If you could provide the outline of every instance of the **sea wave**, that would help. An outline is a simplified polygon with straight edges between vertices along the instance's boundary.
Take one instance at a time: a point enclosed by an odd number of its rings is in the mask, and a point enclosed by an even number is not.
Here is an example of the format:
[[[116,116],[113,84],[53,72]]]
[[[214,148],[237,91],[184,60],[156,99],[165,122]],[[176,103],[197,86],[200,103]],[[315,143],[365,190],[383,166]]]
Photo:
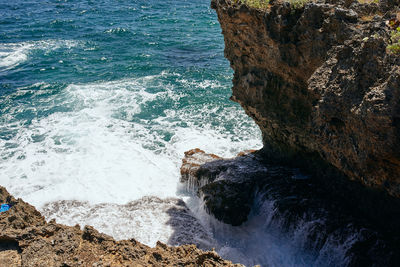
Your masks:
[[[33,41],[14,43],[0,43],[0,71],[12,69],[16,67],[22,63],[28,60],[30,53],[34,50],[39,50],[50,51],[62,48],[67,49],[78,46],[80,44],[78,41],[70,40],[56,40],[48,39],[50,40]]]
[[[48,85],[41,84],[34,90],[20,90],[29,93],[29,101],[20,100],[20,104],[13,106],[13,99],[22,97],[16,93],[9,96],[9,103],[13,108],[5,107],[6,111],[0,118],[3,122],[2,132],[8,132],[7,138],[0,138],[1,155],[3,159],[0,163],[0,182],[14,194],[40,207],[49,202],[65,199],[87,201],[93,204],[108,202],[122,204],[147,196],[170,197],[177,197],[177,189],[181,159],[185,151],[197,147],[207,151],[229,157],[244,149],[259,148],[261,144],[259,132],[250,120],[238,106],[204,102],[201,97],[193,99],[187,91],[177,90],[171,80],[179,79],[179,75],[173,73],[163,72],[157,75],[107,82],[99,82],[83,84],[71,84],[62,89],[50,90]],[[198,81],[199,90],[205,85]],[[14,120],[15,116],[20,116],[19,120]]]
[[[48,219],[56,219],[57,222],[73,226],[78,222],[83,226],[88,225],[94,226],[98,230],[104,233],[111,235],[118,240],[134,238],[147,245],[155,247],[157,240],[172,245],[195,244],[202,248],[210,249],[215,243],[210,235],[199,222],[181,199],[175,198],[169,198],[163,199],[152,196],[148,196],[122,205],[106,203],[92,205],[87,202],[71,201],[66,200],[48,203],[42,209],[42,214]]]

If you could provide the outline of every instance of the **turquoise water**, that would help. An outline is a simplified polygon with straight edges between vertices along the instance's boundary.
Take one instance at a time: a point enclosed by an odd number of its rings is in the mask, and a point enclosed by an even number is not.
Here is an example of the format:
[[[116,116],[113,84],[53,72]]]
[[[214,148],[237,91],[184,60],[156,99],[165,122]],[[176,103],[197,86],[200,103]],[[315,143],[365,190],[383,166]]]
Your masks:
[[[52,1],[0,0],[0,183],[12,193],[36,206],[47,218],[71,225],[90,224],[118,239],[133,237],[151,246],[158,240],[171,244],[195,243],[205,248],[222,248],[221,253],[236,260],[252,262],[245,254],[245,245],[236,250],[224,241],[220,244],[208,226],[197,219],[202,215],[193,210],[187,210],[181,201],[192,202],[191,197],[179,191],[179,168],[185,151],[198,147],[208,152],[230,157],[245,149],[256,149],[262,147],[259,129],[244,113],[239,105],[230,101],[232,72],[223,54],[224,42],[215,12],[210,9],[208,0],[169,0],[163,1],[145,0]]]

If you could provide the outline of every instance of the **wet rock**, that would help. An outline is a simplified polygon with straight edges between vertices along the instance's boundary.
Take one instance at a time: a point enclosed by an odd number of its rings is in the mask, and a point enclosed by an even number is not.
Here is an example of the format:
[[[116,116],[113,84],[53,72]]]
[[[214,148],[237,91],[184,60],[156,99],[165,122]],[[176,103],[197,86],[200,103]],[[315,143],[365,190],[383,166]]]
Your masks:
[[[199,191],[200,192],[200,196],[204,202],[206,209],[217,219],[234,226],[237,226],[246,221],[251,208],[252,193],[246,184],[238,184],[225,181],[218,181],[203,186]]]
[[[395,266],[400,263],[400,232],[398,226],[400,222],[400,203],[389,199],[382,199],[381,195],[362,186],[358,183],[344,180],[340,183],[333,181],[328,185],[322,180],[303,173],[298,169],[280,165],[268,161],[261,152],[242,153],[238,157],[231,159],[224,159],[217,157],[210,158],[203,150],[193,150],[186,154],[191,160],[184,159],[184,175],[181,181],[185,183],[191,182],[192,186],[187,186],[188,189],[197,194],[207,211],[219,220],[227,224],[240,225],[247,220],[251,210],[270,202],[267,212],[270,219],[266,226],[291,236],[301,234],[301,240],[297,241],[304,250],[311,251],[317,259],[326,251],[330,251],[334,248],[342,248],[345,257],[335,264],[347,266],[361,266],[367,264],[374,266]],[[191,172],[189,163],[192,159],[195,163]],[[317,265],[326,265],[326,262],[317,262]]]
[[[251,153],[242,152],[236,159],[226,160],[214,155],[206,153],[198,148],[185,153],[181,170],[181,182],[185,184],[188,190],[197,194],[204,202],[205,208],[218,219],[226,223],[234,225],[239,225],[246,221],[251,208],[254,191],[255,182],[257,181],[257,176],[262,176],[267,169],[252,158],[258,157],[255,152]]]
[[[151,248],[138,242],[134,239],[128,240],[116,241],[111,237],[101,233],[89,226],[85,226],[83,230],[78,226],[72,227],[58,224],[53,220],[47,223],[42,215],[32,206],[20,199],[16,199],[9,194],[4,187],[0,187],[0,202],[12,204],[11,210],[0,213],[0,266],[87,266],[198,266],[199,261],[204,266],[239,266],[223,259],[213,252],[205,252],[199,249],[194,245],[187,245],[172,247],[159,243],[155,248]]]
[[[197,176],[196,173],[199,172],[200,166],[206,162],[214,161],[221,158],[213,154],[208,154],[201,150],[197,148],[185,152],[185,156],[182,161],[182,164],[180,170],[181,176],[180,180],[186,184],[190,189],[200,187],[203,181],[197,179],[193,180],[193,177]]]

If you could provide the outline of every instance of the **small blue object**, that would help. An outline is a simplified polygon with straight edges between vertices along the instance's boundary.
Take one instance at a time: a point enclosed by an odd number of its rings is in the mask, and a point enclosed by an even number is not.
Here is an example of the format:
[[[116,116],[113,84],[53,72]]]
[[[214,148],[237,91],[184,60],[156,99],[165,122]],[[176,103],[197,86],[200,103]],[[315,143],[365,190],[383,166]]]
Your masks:
[[[10,205],[6,204],[1,204],[0,209],[0,213],[3,212],[8,211],[10,209]]]

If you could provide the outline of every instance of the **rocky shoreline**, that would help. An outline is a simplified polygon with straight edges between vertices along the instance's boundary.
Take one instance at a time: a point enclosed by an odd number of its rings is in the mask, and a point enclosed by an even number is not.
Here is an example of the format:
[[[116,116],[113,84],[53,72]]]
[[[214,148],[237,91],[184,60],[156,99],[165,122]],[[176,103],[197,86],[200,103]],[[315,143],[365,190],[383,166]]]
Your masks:
[[[400,266],[400,116],[400,57],[388,49],[394,29],[388,21],[398,22],[400,11],[398,0],[382,0],[377,3],[348,0],[318,0],[296,5],[291,2],[271,0],[266,8],[256,8],[235,0],[211,0],[211,6],[217,13],[225,40],[225,53],[234,71],[232,100],[238,102],[261,129],[264,147],[259,151],[246,151],[229,160],[197,149],[186,152],[181,169],[181,181],[189,192],[197,195],[207,212],[223,223],[238,226],[247,221],[256,204],[261,206],[267,203],[268,222],[264,226],[279,230],[288,236],[301,232],[301,249],[311,252],[313,264],[317,266]],[[171,247],[159,242],[153,249],[132,239],[117,241],[87,225],[83,229],[78,225],[73,227],[45,221],[44,217],[31,205],[10,195],[5,188],[0,187],[0,202],[11,204],[11,209],[0,214],[0,266],[239,266],[223,259],[214,251],[205,252],[192,245]]]
[[[0,213],[0,266],[19,266],[23,267],[52,266],[151,266],[241,266],[222,259],[215,251],[202,251],[194,245],[186,245],[175,247],[168,246],[160,242],[153,249],[133,239],[118,241],[107,235],[100,233],[92,227],[86,226],[82,229],[78,224],[74,227],[58,224],[54,221],[46,222],[44,217],[34,207],[20,199],[16,199],[8,193],[5,188],[0,187],[0,202],[12,204],[10,210]]]

